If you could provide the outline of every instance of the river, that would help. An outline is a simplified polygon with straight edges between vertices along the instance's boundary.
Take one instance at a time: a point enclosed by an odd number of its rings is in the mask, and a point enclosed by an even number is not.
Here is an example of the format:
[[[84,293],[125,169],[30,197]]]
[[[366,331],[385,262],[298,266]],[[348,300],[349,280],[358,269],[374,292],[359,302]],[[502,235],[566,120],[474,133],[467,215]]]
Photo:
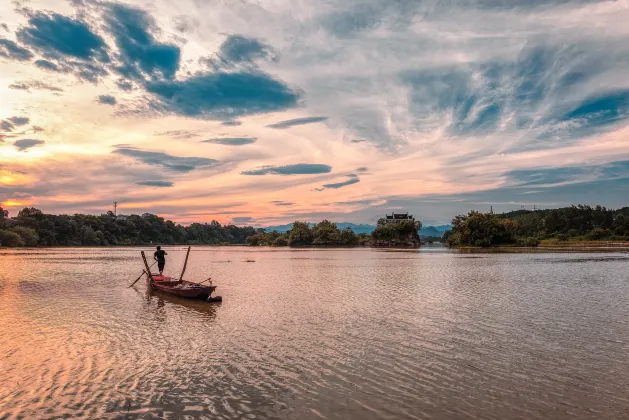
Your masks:
[[[0,419],[97,418],[338,419],[629,419],[629,253],[459,252],[433,246],[411,251],[361,249],[303,250],[235,247],[197,247],[192,250],[185,278],[199,281],[211,276],[223,303],[194,302],[147,292],[145,282],[127,287],[141,272],[140,248],[0,250]],[[182,268],[185,248],[168,246],[167,272],[174,275]]]

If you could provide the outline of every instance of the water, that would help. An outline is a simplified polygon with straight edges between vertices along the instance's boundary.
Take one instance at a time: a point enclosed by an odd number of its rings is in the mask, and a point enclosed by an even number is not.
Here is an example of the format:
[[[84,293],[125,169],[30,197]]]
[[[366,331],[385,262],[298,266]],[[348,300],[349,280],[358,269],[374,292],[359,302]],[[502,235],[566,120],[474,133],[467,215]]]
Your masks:
[[[86,249],[0,250],[0,419],[68,418],[352,419],[629,419],[629,253],[458,253],[438,248],[399,252],[364,249],[314,250],[230,248],[195,248],[191,254],[186,279],[203,280],[211,274],[224,303],[193,302],[147,292],[145,282],[127,287],[142,271],[138,248]],[[184,248],[170,248],[167,272],[174,274],[183,266]]]

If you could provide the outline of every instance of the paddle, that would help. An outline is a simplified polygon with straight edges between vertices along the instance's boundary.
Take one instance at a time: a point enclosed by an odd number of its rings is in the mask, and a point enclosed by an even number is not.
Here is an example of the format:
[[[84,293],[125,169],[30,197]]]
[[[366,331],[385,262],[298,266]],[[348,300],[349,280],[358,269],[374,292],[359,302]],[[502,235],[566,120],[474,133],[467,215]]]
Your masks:
[[[143,270],[142,274],[129,286],[127,287],[131,287],[145,275],[147,274],[146,270]],[[153,266],[154,266],[157,261],[156,260],[149,268],[149,269]]]

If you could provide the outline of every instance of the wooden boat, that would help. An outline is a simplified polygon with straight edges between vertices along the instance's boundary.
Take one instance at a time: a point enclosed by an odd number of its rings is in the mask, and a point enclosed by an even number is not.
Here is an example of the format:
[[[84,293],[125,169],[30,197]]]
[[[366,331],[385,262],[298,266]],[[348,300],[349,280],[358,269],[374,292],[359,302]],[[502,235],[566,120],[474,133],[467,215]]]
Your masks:
[[[185,272],[190,251],[190,246],[187,252],[183,270],[179,279],[167,276],[152,274],[143,250],[141,253],[146,269],[147,276],[147,286],[152,290],[167,293],[185,298],[196,299],[204,299],[211,302],[219,302],[223,300],[220,296],[212,297],[212,294],[215,290],[217,286],[211,284],[205,285],[188,281],[182,279]]]
[[[152,290],[168,293],[186,298],[207,299],[211,297],[217,286],[209,285],[204,285],[188,281],[175,279],[170,277],[156,275],[152,275],[153,281],[147,277],[147,283]]]

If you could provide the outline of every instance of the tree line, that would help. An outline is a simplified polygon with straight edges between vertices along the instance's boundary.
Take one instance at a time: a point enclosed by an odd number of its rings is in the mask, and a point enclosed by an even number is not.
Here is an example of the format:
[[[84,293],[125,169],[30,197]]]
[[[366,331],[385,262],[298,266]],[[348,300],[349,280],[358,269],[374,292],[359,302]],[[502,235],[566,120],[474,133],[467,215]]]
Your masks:
[[[386,225],[382,218],[371,235],[365,233],[355,234],[351,228],[339,229],[336,223],[326,220],[314,225],[297,221],[292,224],[292,228],[284,233],[276,231],[267,232],[261,229],[256,234],[247,239],[247,243],[253,246],[265,245],[270,246],[400,246],[418,246],[420,242],[418,231],[421,227],[421,222],[405,221],[401,223]]]
[[[23,208],[15,217],[9,218],[8,212],[0,207],[0,246],[16,247],[57,246],[94,246],[159,244],[168,245],[223,245],[238,244],[278,246],[398,246],[419,245],[418,230],[422,227],[420,222],[406,221],[398,224],[386,225],[382,219],[371,235],[365,233],[355,234],[351,228],[339,229],[334,222],[324,220],[314,225],[298,221],[294,222],[291,229],[284,233],[275,231],[269,232],[251,227],[240,227],[232,225],[222,225],[215,221],[208,223],[195,223],[185,226],[152,214],[117,216],[111,211],[99,216],[82,214],[66,215],[58,215],[46,214],[35,208]]]
[[[542,241],[548,241],[553,242],[610,240],[625,241],[629,240],[629,206],[616,210],[608,209],[602,206],[577,205],[558,209],[538,210],[520,210],[502,214],[486,213],[472,211],[465,215],[456,216],[452,222],[452,229],[444,234],[444,239],[450,246],[488,246],[508,244],[517,244],[527,246],[536,246]]]
[[[240,227],[232,225],[222,225],[215,221],[208,223],[194,223],[188,226],[181,225],[152,214],[121,216],[117,216],[111,211],[99,216],[79,214],[69,215],[56,215],[46,214],[35,208],[25,208],[18,213],[16,217],[9,218],[8,212],[0,207],[0,245],[13,247],[26,246],[92,246],[160,244],[171,245],[177,244],[206,245],[245,244],[246,239],[258,232],[252,227]]]

